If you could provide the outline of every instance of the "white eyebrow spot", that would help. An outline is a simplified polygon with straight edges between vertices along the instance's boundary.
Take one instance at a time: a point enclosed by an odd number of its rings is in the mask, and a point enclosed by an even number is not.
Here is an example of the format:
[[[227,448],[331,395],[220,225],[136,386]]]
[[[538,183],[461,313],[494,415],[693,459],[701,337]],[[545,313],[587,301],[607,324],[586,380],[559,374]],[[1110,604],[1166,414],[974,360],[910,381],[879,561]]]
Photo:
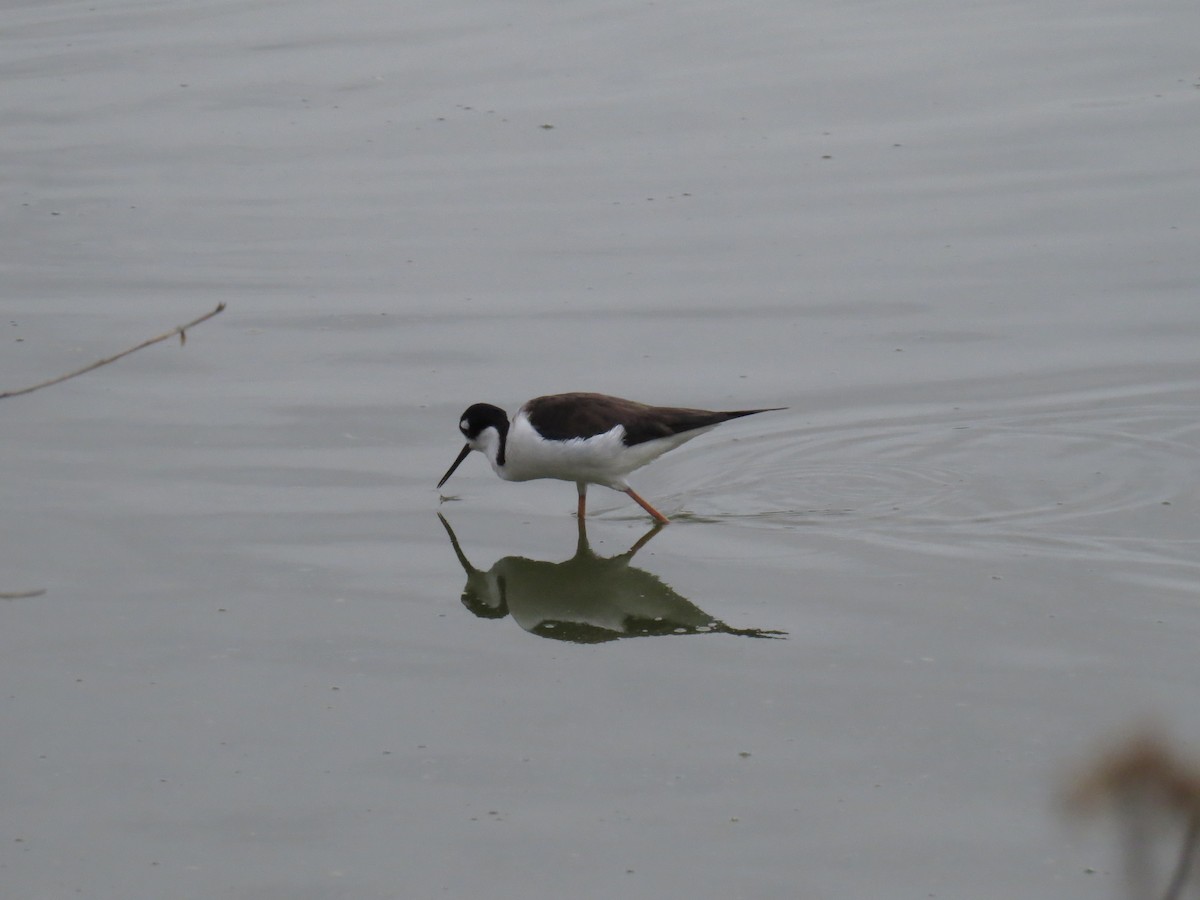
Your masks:
[[[467,431],[469,427],[469,421],[465,418],[460,421],[460,430]]]

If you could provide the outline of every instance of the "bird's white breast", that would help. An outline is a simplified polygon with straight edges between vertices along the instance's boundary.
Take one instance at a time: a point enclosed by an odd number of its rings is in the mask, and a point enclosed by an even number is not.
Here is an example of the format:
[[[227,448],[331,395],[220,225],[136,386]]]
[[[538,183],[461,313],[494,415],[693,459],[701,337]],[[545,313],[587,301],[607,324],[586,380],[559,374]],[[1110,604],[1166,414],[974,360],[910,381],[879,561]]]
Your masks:
[[[707,429],[701,429],[683,434],[628,446],[623,443],[624,429],[620,424],[605,433],[585,438],[562,441],[545,439],[535,430],[522,409],[513,420],[507,436],[504,466],[494,465],[496,473],[505,480],[518,481],[546,478],[593,483],[621,490],[628,486],[624,476]]]
[[[612,486],[622,482],[620,475],[628,469],[613,464],[620,460],[625,448],[622,439],[625,430],[619,425],[605,433],[587,438],[564,441],[546,440],[532,426],[522,410],[513,420],[507,436],[505,465],[497,468],[497,473],[506,480],[519,481],[547,478],[575,481],[581,480]]]

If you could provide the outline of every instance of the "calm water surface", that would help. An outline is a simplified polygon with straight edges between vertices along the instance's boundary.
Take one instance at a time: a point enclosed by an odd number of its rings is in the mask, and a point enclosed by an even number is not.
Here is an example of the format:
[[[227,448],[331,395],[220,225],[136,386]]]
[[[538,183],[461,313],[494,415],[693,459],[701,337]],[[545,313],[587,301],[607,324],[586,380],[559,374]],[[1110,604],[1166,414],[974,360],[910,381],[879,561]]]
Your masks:
[[[817,5],[415,3],[149,2],[8,4],[0,33],[4,156],[0,388],[11,389],[71,370],[228,302],[183,348],[164,344],[61,387],[4,402],[3,591],[46,589],[40,597],[0,601],[3,752],[0,873],[6,897],[1091,898],[1117,895],[1120,868],[1108,831],[1068,828],[1053,802],[1066,771],[1127,722],[1156,715],[1183,739],[1199,739],[1200,531],[1199,75],[1194,2]],[[675,405],[789,407],[722,427],[635,476],[637,489],[677,521],[659,532],[624,496],[595,489],[586,535],[579,532],[567,483],[501,484],[476,457],[439,493],[433,486],[460,447],[455,424],[463,407],[579,388]]]

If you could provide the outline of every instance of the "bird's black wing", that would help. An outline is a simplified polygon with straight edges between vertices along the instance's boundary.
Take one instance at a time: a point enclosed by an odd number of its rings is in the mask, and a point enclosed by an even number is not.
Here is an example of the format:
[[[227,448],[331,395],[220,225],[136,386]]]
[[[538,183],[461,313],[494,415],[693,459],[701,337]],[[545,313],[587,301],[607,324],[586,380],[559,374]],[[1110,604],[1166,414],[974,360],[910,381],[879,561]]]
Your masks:
[[[531,424],[544,437],[551,440],[583,439],[608,432],[617,425],[625,427],[624,443],[629,446],[719,424],[731,419],[769,410],[713,411],[686,408],[658,407],[600,394],[578,392],[540,397],[528,402],[524,408]]]

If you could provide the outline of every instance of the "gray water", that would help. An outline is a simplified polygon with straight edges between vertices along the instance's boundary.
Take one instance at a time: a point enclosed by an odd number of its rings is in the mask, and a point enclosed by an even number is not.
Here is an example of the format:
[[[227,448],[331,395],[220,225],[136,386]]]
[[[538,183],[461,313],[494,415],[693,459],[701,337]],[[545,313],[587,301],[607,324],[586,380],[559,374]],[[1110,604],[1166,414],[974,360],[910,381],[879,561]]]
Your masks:
[[[1152,716],[1186,741],[1200,739],[1200,311],[1196,264],[1200,235],[1200,8],[1189,2],[612,3],[147,2],[7,4],[0,14],[0,128],[2,132],[0,391],[59,375],[228,303],[180,347],[165,342],[77,380],[3,403],[3,591],[45,594],[0,602],[0,878],[5,898],[577,898],[1114,897],[1121,872],[1109,831],[1064,823],[1054,803],[1066,777],[1113,732]],[[587,535],[578,534],[568,483],[502,484],[476,455],[440,493],[433,486],[458,451],[460,411],[565,390],[599,390],[659,404],[789,409],[724,425],[635,475],[634,487],[676,521],[659,532],[625,496],[593,488]]]

